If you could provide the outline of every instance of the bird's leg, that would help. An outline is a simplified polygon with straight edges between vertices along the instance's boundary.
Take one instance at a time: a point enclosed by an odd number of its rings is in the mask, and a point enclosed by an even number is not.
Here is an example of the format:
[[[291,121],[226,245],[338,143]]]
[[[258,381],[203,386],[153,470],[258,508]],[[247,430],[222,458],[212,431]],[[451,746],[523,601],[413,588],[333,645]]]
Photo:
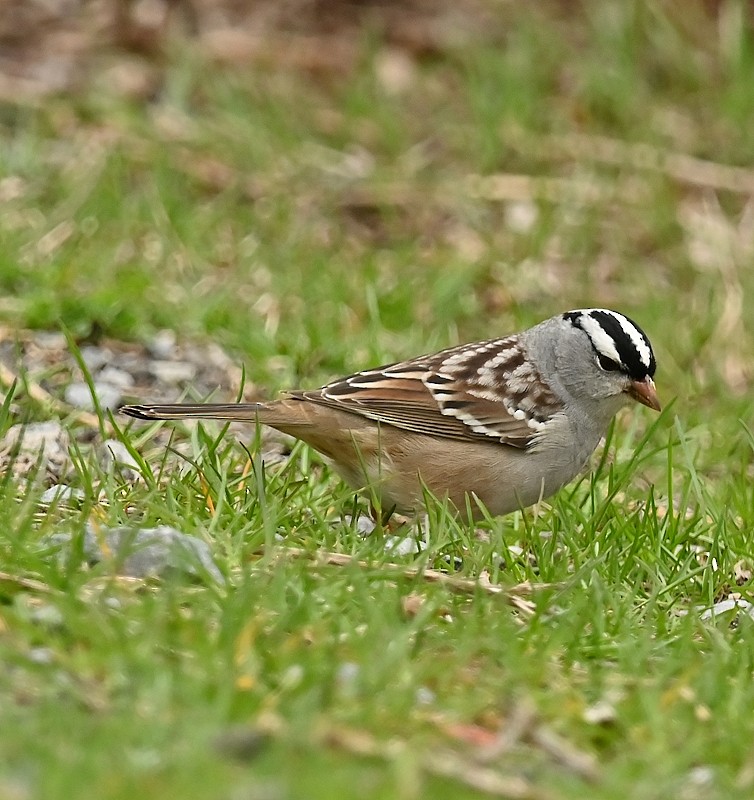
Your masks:
[[[382,533],[390,530],[390,521],[396,509],[395,504],[384,510],[379,502],[375,502],[374,497],[369,502],[370,516],[375,524],[375,529]]]

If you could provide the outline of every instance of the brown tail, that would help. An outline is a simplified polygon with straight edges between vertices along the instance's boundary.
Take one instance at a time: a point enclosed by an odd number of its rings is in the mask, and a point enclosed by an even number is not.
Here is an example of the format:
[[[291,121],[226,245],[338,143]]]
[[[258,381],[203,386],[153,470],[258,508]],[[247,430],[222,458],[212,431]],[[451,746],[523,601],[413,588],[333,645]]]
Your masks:
[[[177,404],[155,405],[130,405],[122,406],[119,411],[134,418],[148,420],[163,420],[193,418],[248,421],[256,421],[260,412],[265,409],[265,405],[261,403],[242,403],[238,404]]]

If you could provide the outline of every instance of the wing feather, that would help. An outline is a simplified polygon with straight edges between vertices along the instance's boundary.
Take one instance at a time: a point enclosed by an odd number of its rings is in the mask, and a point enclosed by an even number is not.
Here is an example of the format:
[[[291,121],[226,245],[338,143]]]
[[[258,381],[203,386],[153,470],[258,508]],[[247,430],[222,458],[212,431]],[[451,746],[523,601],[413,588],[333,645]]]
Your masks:
[[[532,444],[550,417],[562,410],[562,405],[528,359],[521,343],[515,336],[455,347],[436,354],[357,373],[329,384],[317,390],[290,392],[292,397],[329,406],[415,433],[453,439],[495,442],[523,449]],[[536,403],[530,403],[530,388],[536,386]]]

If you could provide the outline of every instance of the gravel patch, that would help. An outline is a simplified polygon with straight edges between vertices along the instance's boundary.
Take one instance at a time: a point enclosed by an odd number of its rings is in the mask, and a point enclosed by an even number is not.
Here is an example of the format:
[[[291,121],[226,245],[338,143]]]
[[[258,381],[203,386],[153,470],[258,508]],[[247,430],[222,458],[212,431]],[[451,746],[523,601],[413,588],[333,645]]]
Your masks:
[[[14,331],[14,337],[0,340],[0,367],[6,388],[14,376],[20,377],[42,406],[52,406],[48,413],[73,420],[64,426],[58,421],[37,422],[23,426],[19,408],[12,404],[11,411],[20,419],[0,441],[0,470],[12,469],[16,476],[32,476],[52,488],[71,479],[76,473],[69,451],[73,443],[83,454],[93,447],[105,472],[115,471],[126,482],[136,482],[140,477],[139,466],[123,444],[116,439],[102,440],[94,412],[95,406],[91,391],[62,334],[44,331]],[[237,400],[243,376],[239,360],[232,358],[214,343],[180,342],[173,331],[163,330],[145,344],[107,340],[80,346],[80,356],[88,369],[100,409],[113,413],[120,426],[140,425],[117,415],[117,408],[124,403],[145,401],[166,402],[211,398],[217,402]],[[271,463],[285,459],[289,450],[289,440],[281,434],[264,429],[262,445],[265,462]],[[228,435],[246,443],[254,434],[252,426],[235,423],[230,425]],[[166,445],[173,429],[168,425],[154,431],[150,441],[155,446]],[[242,399],[252,402],[263,397],[252,383],[246,382]]]

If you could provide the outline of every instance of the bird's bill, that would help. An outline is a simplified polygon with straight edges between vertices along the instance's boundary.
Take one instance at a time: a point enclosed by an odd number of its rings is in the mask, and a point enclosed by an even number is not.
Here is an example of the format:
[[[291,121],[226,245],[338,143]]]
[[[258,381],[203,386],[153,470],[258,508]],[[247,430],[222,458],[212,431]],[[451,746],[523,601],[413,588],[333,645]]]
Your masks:
[[[661,411],[661,405],[657,395],[655,385],[652,379],[648,377],[641,381],[632,381],[627,391],[630,396],[638,402],[654,410]]]

